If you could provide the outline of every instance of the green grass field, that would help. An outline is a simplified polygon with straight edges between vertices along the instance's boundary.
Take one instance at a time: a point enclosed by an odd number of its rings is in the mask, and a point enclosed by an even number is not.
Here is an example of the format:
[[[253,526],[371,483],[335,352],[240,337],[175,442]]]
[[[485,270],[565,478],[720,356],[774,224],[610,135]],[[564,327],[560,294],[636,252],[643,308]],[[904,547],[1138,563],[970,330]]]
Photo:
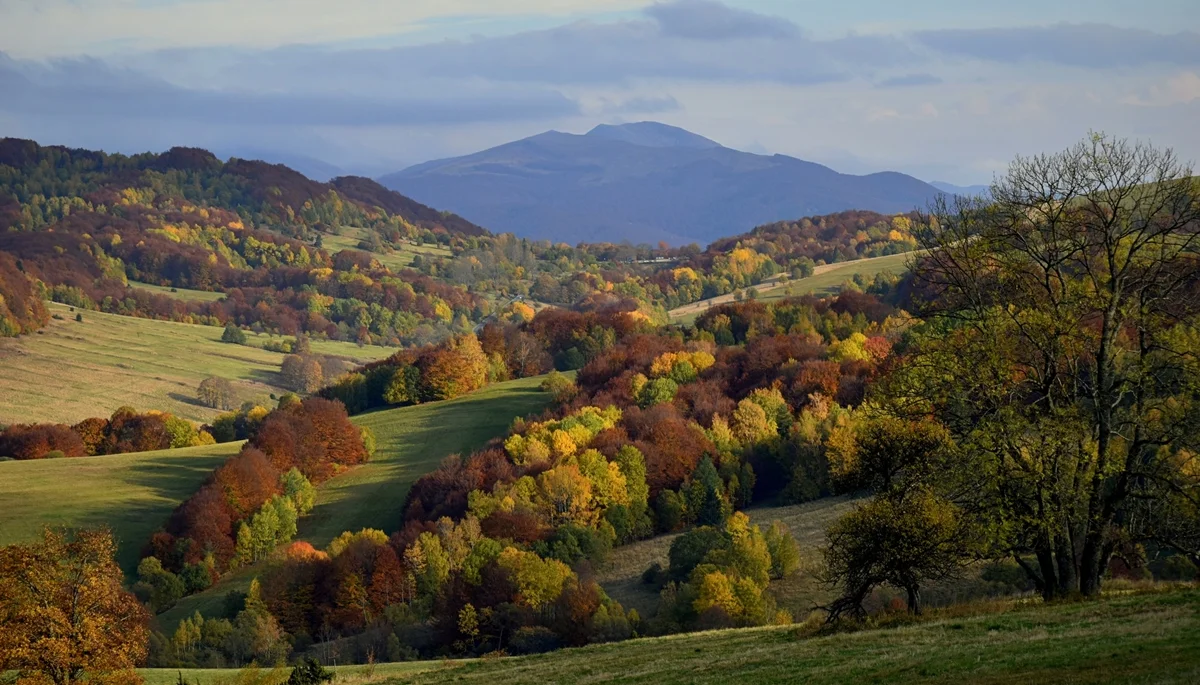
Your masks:
[[[178,288],[174,289],[168,287],[134,281],[130,281],[129,286],[149,291],[156,294],[161,294],[185,301],[214,302],[225,298],[225,293]]]
[[[350,685],[405,678],[428,671],[454,667],[466,662],[420,661],[416,662],[382,663],[370,665],[332,666],[326,668],[334,674],[333,685]],[[190,685],[219,685],[232,682],[238,673],[233,669],[219,669],[187,668],[179,669],[157,668],[146,668],[136,670],[143,678],[146,685],[176,685],[180,676]],[[260,674],[266,676],[274,675],[281,683],[286,681],[291,668],[283,668],[276,672],[266,669],[261,669]]]
[[[1200,683],[1200,591],[1194,587],[1167,592],[1108,596],[1096,601],[1046,606],[1037,601],[975,607],[976,616],[959,616],[973,607],[962,607],[925,622],[897,627],[811,637],[797,626],[702,632],[566,650],[538,656],[476,661],[388,680],[395,683],[565,683],[738,684],[804,683],[813,685],[851,683],[965,683],[993,685],[1021,682],[1052,683]]]
[[[448,401],[377,411],[353,417],[354,423],[372,428],[377,438],[377,452],[372,461],[338,476],[319,486],[317,504],[312,513],[301,520],[297,539],[309,541],[320,549],[345,530],[357,531],[365,527],[382,529],[389,534],[399,529],[404,501],[411,484],[422,475],[435,468],[449,455],[469,453],[504,433],[515,418],[540,412],[549,404],[550,395],[538,389],[541,376],[495,384],[476,393]],[[219,612],[224,595],[232,590],[244,590],[254,576],[255,568],[233,574],[205,592],[184,599],[177,606],[157,617],[160,627],[169,632],[183,619],[199,611],[207,616]]]
[[[900,274],[906,272],[908,260],[912,259],[912,254],[897,254],[883,257],[840,263],[828,271],[807,278],[794,280],[765,292],[758,298],[764,302],[809,294],[824,295],[836,294],[842,284],[856,275],[872,278],[881,273],[889,272]]]
[[[396,272],[411,266],[414,256],[419,254],[448,257],[452,256],[451,250],[441,246],[431,245],[417,245],[409,243],[402,243],[400,247],[392,252],[386,253],[372,253],[377,260],[391,271]],[[365,229],[354,227],[342,227],[342,235],[322,234],[322,247],[332,255],[342,250],[349,249],[357,250]]]
[[[272,393],[280,394],[278,370],[284,355],[252,347],[220,343],[221,328],[146,319],[93,312],[72,312],[66,305],[46,303],[52,313],[60,316],[38,333],[15,338],[0,339],[0,425],[21,422],[76,422],[92,416],[107,416],[121,405],[166,411],[198,422],[210,419],[218,413],[197,403],[194,398],[200,381],[213,375],[233,380],[243,399],[265,398]],[[389,348],[357,345],[349,342],[314,342],[314,351],[344,356],[363,361],[385,357],[395,351]],[[250,336],[251,344],[262,345],[270,336]],[[76,313],[82,314],[83,322],[74,321]]]
[[[118,562],[130,574],[139,562],[141,548],[177,505],[197,489],[211,471],[240,449],[241,442],[174,450],[82,458],[0,462],[0,546],[37,538],[44,526],[88,527],[106,525],[112,529],[118,541]]]

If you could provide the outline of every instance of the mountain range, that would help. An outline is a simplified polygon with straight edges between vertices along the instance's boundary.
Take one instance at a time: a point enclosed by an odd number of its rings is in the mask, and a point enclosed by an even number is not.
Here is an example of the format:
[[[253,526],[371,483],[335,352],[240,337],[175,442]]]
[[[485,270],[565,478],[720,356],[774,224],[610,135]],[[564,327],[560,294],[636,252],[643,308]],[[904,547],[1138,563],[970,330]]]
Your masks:
[[[860,176],[839,173],[822,165],[783,155],[759,155],[732,149],[685,130],[652,121],[620,125],[601,125],[582,135],[551,131],[466,156],[423,163],[378,179],[382,184],[426,204],[450,210],[493,231],[564,242],[705,243],[766,223],[851,209],[896,213],[925,207],[931,198],[944,191],[903,173],[883,172]]]

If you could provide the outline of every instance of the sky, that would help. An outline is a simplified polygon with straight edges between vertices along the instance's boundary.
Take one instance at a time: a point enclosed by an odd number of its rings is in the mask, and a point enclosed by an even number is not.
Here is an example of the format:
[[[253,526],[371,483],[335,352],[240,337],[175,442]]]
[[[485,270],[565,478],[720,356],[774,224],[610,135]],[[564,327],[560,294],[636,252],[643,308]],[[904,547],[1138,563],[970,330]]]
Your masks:
[[[1005,2],[857,0],[503,0],[0,0],[0,135],[128,153],[185,145],[207,147],[224,156],[262,157],[322,171],[379,175],[432,159],[465,154],[552,129],[582,134],[597,124],[652,120],[683,127],[731,147],[761,154],[789,154],[853,174],[890,170],[963,185],[988,182],[1016,156],[1061,149],[1095,130],[1172,147],[1186,160],[1200,160],[1200,7],[1196,0],[1009,0]]]

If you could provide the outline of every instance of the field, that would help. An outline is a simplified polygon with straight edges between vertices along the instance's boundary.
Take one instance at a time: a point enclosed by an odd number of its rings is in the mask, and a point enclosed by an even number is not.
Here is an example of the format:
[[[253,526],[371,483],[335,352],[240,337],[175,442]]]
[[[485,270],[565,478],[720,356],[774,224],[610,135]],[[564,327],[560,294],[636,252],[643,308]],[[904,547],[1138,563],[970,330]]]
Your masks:
[[[109,525],[118,539],[118,562],[130,574],[139,562],[139,552],[151,535],[182,500],[196,490],[211,471],[240,449],[241,443],[226,443],[220,445],[153,452],[69,459],[0,462],[0,545],[28,541],[38,536],[45,525],[78,527]]]
[[[541,412],[547,405],[551,397],[537,388],[542,378],[538,377],[495,384],[479,392],[449,401],[378,411],[353,417],[354,423],[372,428],[377,438],[377,453],[371,462],[333,478],[319,487],[317,503],[312,513],[301,520],[297,538],[321,548],[345,530],[357,531],[365,527],[379,528],[390,534],[399,529],[404,501],[410,486],[420,476],[435,468],[447,455],[468,453],[505,432],[515,418]],[[185,599],[174,608],[158,617],[160,625],[171,631],[180,620],[198,611],[212,616],[220,607],[224,594],[234,589],[244,589],[254,575],[252,570],[235,574],[208,591]]]
[[[403,678],[427,671],[453,667],[461,662],[422,661],[416,662],[383,663],[371,665],[332,666],[327,668],[335,674],[331,685],[356,685],[360,683],[378,682],[396,678]],[[180,669],[158,668],[146,668],[137,670],[147,685],[177,685],[180,676],[190,685],[220,685],[233,682],[239,672],[232,669],[218,669],[186,668]],[[270,669],[263,669],[259,672],[270,685],[282,685],[290,672],[290,668],[283,668],[274,674]]]
[[[233,380],[244,400],[286,392],[278,386],[278,369],[284,355],[249,346],[220,343],[221,328],[137,318],[87,311],[81,312],[82,322],[75,321],[76,314],[63,304],[46,303],[53,314],[60,316],[39,333],[15,338],[0,339],[0,425],[21,422],[76,422],[92,416],[106,416],[122,405],[166,411],[196,421],[209,420],[218,413],[194,401],[197,385],[206,377],[217,376]],[[313,351],[344,356],[363,361],[389,356],[394,350],[345,342],[317,342]],[[251,345],[261,345],[269,336],[251,336]]]
[[[133,281],[128,284],[133,287],[149,291],[156,294],[160,294],[186,301],[211,302],[219,301],[225,297],[225,293],[217,292],[174,288]]]
[[[827,295],[836,293],[841,284],[859,274],[870,279],[878,274],[886,272],[901,273],[907,270],[907,263],[912,254],[897,254],[817,266],[812,276],[801,279],[784,281],[780,277],[776,277],[756,287],[759,301],[768,301],[809,294]],[[679,307],[669,312],[672,322],[692,324],[699,315],[713,305],[735,301],[735,294],[728,294]]]
[[[1072,683],[1189,683],[1200,682],[1200,591],[1194,587],[1167,592],[1111,595],[1096,601],[1053,605],[1006,603],[961,607],[921,623],[872,630],[807,637],[808,632],[793,626],[705,632],[566,650],[543,655],[510,659],[480,660],[391,680],[397,683],[651,683],[661,685],[704,683],[808,683],[970,683],[983,685],[1019,682]]]
[[[418,245],[410,243],[405,243],[398,249],[389,253],[372,252],[373,256],[382,264],[394,272],[410,267],[414,256],[420,254],[450,257],[452,253],[447,249],[441,246],[431,245]],[[339,251],[347,249],[359,250],[358,245],[361,240],[364,229],[353,227],[342,227],[342,235],[322,234],[322,247],[332,255]]]
[[[802,564],[799,572],[791,577],[771,583],[771,590],[780,605],[802,619],[816,605],[830,600],[830,590],[817,580],[815,573],[820,561],[820,547],[824,544],[826,527],[854,507],[854,500],[839,496],[799,505],[776,507],[754,507],[745,511],[754,523],[765,528],[778,519],[786,525],[800,547]],[[653,586],[641,583],[641,575],[646,568],[657,561],[664,569],[669,565],[668,554],[671,544],[678,534],[660,536],[615,548],[604,565],[597,570],[596,578],[608,594],[627,609],[634,608],[644,617],[652,616],[657,607],[658,592]]]

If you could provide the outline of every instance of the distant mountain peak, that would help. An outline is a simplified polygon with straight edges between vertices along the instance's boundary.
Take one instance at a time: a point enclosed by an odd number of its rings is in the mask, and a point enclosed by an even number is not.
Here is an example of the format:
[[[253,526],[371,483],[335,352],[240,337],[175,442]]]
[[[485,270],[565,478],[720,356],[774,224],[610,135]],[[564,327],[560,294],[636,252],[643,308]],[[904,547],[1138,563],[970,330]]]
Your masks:
[[[614,140],[647,147],[706,149],[721,147],[718,143],[709,139],[681,128],[656,122],[646,121],[616,125],[600,124],[586,134],[590,137]]]

